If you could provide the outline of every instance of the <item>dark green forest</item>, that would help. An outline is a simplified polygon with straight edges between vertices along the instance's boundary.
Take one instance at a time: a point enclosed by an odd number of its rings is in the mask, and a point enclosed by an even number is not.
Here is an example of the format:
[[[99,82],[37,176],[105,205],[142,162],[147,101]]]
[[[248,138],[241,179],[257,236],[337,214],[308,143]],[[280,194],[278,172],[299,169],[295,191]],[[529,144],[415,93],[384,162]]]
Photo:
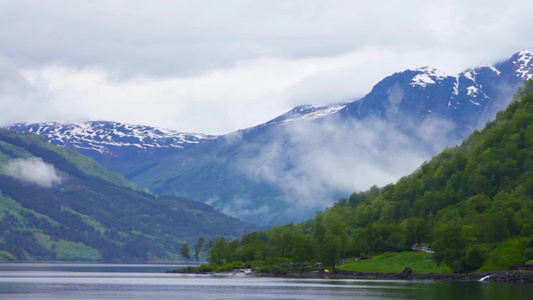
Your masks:
[[[425,163],[411,175],[401,178],[397,183],[381,187],[374,186],[367,191],[353,194],[340,200],[332,207],[306,222],[275,227],[270,230],[253,232],[231,241],[222,238],[212,239],[206,248],[210,265],[240,265],[244,262],[253,265],[273,265],[292,262],[311,265],[318,262],[334,269],[341,259],[354,258],[364,258],[386,252],[412,251],[427,246],[433,251],[432,257],[437,263],[447,265],[454,272],[470,272],[478,270],[500,270],[519,266],[533,258],[533,92],[533,81],[529,81],[517,93],[507,109],[498,113],[496,119],[488,123],[483,130],[475,132],[459,146],[445,149],[442,153]]]
[[[206,204],[172,196],[155,196],[132,184],[120,175],[110,172],[92,160],[73,151],[49,144],[41,137],[34,134],[0,129],[0,259],[35,260],[67,260],[134,261],[181,259],[179,250],[183,243],[196,241],[200,236],[208,238],[223,235],[229,238],[239,236],[252,228],[239,220],[228,217]],[[36,157],[54,167],[63,180],[52,187],[45,187],[21,180],[6,173],[2,166],[14,159],[26,159]]]

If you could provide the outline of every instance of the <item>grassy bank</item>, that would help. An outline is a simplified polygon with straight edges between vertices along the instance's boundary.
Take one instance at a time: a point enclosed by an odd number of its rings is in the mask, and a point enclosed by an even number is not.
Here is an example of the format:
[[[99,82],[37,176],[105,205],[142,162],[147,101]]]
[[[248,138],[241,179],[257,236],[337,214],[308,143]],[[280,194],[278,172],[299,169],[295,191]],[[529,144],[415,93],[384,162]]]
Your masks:
[[[410,267],[415,274],[427,274],[431,273],[440,274],[446,274],[451,272],[449,268],[442,265],[440,266],[433,260],[430,253],[420,252],[389,252],[366,260],[354,261],[339,266],[338,269],[344,271],[367,272],[392,273],[398,273],[403,271],[406,267]]]

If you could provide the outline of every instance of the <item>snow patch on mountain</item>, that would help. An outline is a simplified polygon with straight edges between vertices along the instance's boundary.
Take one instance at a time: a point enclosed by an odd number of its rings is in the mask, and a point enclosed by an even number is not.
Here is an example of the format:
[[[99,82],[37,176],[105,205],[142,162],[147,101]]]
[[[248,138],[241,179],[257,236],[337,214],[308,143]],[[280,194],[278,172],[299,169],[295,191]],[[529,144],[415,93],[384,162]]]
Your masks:
[[[457,96],[459,93],[459,77],[455,77],[455,80],[453,90],[453,95]],[[450,106],[450,102],[448,102],[448,106]]]
[[[476,86],[478,84],[477,81],[476,77],[479,73],[478,72],[475,68],[471,68],[461,74],[459,75],[461,75],[473,82]]]
[[[476,87],[474,86],[471,86],[467,87],[467,95],[473,97],[477,97],[477,95],[479,91],[480,90]]]
[[[424,88],[428,86],[427,85],[436,83],[436,81],[441,81],[445,79],[448,75],[441,71],[432,67],[426,66],[413,70],[420,73],[414,76],[410,84],[410,85],[414,87],[416,86],[420,86]]]
[[[533,58],[533,49],[527,49],[518,53],[518,58],[512,62],[514,63],[517,68],[516,73],[515,71],[516,76],[517,76],[525,80],[528,80],[533,78],[533,72],[532,74],[533,68],[532,62]]]
[[[346,104],[322,105],[310,104],[312,105],[305,105],[299,106],[284,114],[262,125],[265,126],[283,124],[299,121],[313,120],[325,117],[336,113],[346,107]]]
[[[501,73],[502,72],[495,67],[491,65],[487,65],[485,66],[489,68],[499,76]]]

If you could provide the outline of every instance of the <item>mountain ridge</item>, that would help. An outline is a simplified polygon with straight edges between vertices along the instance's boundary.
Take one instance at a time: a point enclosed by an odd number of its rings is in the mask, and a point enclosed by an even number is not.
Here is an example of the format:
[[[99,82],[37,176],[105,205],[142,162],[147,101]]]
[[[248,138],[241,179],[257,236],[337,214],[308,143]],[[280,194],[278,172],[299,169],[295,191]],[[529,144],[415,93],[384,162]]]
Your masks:
[[[53,144],[73,149],[96,160],[111,170],[122,174],[128,177],[132,177],[130,173],[148,167],[163,157],[170,155],[176,151],[190,146],[194,146],[216,138],[216,136],[192,133],[185,133],[156,127],[135,125],[119,122],[91,121],[78,123],[60,122],[34,123],[17,123],[7,127],[15,130],[32,132],[44,136]],[[123,157],[129,164],[117,161],[117,157]]]
[[[371,180],[381,184],[394,181],[446,147],[454,145],[494,117],[498,111],[507,106],[513,93],[525,80],[533,76],[533,49],[527,49],[514,54],[508,59],[494,64],[470,68],[455,75],[448,75],[432,67],[424,67],[397,72],[378,82],[368,94],[361,98],[345,103],[326,105],[301,105],[268,122],[176,149],[135,149],[131,151],[115,150],[117,154],[113,158],[84,150],[78,150],[94,158],[107,167],[148,188],[156,193],[169,193],[213,204],[217,208],[238,217],[264,224],[280,224],[304,219],[333,203],[338,197],[357,189],[369,188]],[[339,166],[334,172],[341,170],[341,175],[332,174],[332,168],[325,163]],[[351,162],[342,161],[339,157],[347,157]],[[304,191],[311,185],[313,192]]]

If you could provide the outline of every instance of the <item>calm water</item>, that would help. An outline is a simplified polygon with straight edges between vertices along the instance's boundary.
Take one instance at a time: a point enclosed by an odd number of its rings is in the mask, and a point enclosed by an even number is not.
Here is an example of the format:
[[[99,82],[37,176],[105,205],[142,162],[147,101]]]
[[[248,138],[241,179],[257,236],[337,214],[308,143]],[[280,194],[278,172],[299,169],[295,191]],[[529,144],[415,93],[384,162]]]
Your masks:
[[[469,282],[373,280],[345,280],[268,278],[243,275],[199,275],[165,274],[165,270],[183,267],[183,265],[139,264],[82,264],[42,263],[0,263],[0,299],[193,299],[533,299],[533,285],[503,283]]]

